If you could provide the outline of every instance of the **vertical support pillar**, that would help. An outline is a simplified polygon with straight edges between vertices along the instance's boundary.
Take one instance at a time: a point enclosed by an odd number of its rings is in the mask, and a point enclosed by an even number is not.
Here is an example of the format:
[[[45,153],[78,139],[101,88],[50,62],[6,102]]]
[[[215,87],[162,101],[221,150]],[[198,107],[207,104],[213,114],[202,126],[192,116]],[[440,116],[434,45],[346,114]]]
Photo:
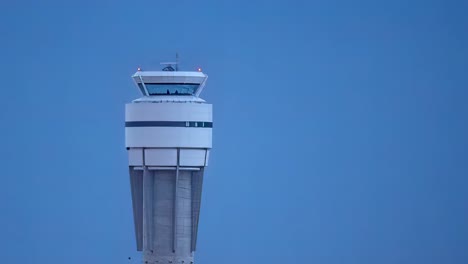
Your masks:
[[[173,216],[173,252],[175,252],[177,247],[177,218],[178,190],[179,173],[180,155],[180,148],[177,148],[177,161],[176,172],[174,188],[174,197]]]
[[[154,227],[153,222],[153,207],[154,195],[153,197],[154,191],[153,187],[154,185],[154,178],[151,172],[144,165],[143,178],[143,250],[149,251],[153,249],[153,237],[154,232],[153,227]]]
[[[192,172],[192,229],[191,250],[193,253],[196,249],[197,240],[198,226],[200,214],[202,194],[203,179],[204,173],[204,168],[200,168],[200,171]]]
[[[143,247],[143,171],[139,170],[135,170],[132,166],[129,169],[131,189],[133,210],[134,221],[137,246],[137,251],[142,251]]]

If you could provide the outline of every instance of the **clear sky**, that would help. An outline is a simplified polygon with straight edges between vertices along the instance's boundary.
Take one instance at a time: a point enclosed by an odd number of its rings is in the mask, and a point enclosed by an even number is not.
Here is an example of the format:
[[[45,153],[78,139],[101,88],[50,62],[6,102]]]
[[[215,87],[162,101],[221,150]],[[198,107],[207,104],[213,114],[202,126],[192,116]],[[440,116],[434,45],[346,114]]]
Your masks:
[[[70,264],[137,263],[127,163],[124,142],[124,104],[140,96],[130,77],[138,68],[158,70],[160,61],[173,60],[176,51],[180,53],[182,70],[193,70],[200,66],[210,77],[202,97],[214,105],[214,147],[205,180],[196,262],[203,264],[298,263],[343,264],[408,263],[468,263],[468,34],[467,1],[246,1],[12,1],[3,0],[0,4],[1,169],[0,200],[0,263],[66,263]]]

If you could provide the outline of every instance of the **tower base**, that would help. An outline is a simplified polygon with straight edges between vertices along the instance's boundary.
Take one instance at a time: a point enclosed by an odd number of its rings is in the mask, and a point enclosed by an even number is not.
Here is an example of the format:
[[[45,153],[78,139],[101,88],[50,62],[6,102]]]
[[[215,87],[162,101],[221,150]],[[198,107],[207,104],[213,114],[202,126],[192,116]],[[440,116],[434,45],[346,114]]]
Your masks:
[[[194,264],[194,259],[192,255],[192,257],[188,257],[168,256],[158,256],[153,253],[149,252],[151,251],[147,251],[143,253],[143,263],[146,264]]]

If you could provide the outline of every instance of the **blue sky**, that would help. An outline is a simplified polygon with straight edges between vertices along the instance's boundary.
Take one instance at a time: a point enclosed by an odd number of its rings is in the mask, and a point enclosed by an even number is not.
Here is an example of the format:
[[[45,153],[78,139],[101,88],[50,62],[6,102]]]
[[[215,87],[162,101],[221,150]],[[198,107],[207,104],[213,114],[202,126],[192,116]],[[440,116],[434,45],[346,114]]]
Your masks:
[[[235,1],[4,1],[0,2],[0,85],[2,89],[1,133],[0,236],[0,258],[2,263],[138,263],[139,257],[135,249],[126,153],[124,146],[124,104],[139,96],[130,77],[139,65],[145,69],[159,69],[159,62],[172,60],[176,51],[180,53],[182,70],[201,68],[211,77],[201,97],[214,104],[214,147],[205,180],[196,262],[201,263],[337,263],[468,263],[468,221],[468,104],[468,34],[467,1]]]

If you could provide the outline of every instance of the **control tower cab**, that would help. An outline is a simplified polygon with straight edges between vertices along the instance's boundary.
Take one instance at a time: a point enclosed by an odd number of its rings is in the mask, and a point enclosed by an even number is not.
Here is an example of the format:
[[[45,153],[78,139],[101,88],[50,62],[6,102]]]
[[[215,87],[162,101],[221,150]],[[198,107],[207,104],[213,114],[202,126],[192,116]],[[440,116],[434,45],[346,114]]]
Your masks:
[[[125,137],[128,156],[137,250],[143,252],[143,263],[193,263],[193,257],[196,246],[204,169],[208,164],[209,152],[212,146],[212,106],[199,97],[209,76],[201,72],[175,71],[170,65],[161,71],[137,71],[132,77],[142,97],[126,104],[125,119]]]

